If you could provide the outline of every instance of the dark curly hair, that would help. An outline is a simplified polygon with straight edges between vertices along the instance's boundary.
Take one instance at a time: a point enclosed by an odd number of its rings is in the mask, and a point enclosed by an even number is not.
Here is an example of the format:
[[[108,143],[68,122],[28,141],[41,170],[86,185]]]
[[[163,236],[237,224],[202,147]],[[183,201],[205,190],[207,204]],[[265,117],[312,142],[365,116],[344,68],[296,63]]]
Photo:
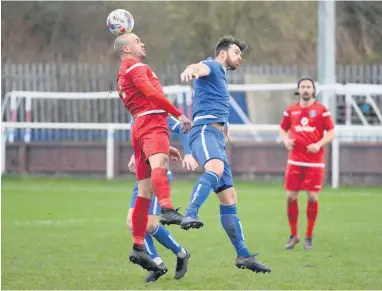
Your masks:
[[[241,40],[229,35],[228,35],[219,39],[215,49],[215,54],[216,56],[219,55],[220,51],[223,50],[227,51],[231,46],[232,45],[237,45],[243,54],[248,48],[248,47],[246,43],[242,41]]]

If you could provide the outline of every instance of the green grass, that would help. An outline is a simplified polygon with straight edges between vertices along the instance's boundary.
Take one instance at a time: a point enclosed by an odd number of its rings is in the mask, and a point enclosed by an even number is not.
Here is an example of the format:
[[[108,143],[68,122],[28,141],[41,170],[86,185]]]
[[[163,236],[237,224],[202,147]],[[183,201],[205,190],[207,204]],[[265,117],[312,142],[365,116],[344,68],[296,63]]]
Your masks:
[[[315,234],[313,251],[304,251],[300,243],[292,252],[284,249],[289,234],[285,210],[285,197],[281,185],[258,184],[249,182],[238,182],[238,212],[242,221],[247,243],[251,250],[260,253],[259,260],[272,268],[272,274],[256,274],[246,270],[238,270],[235,266],[235,252],[220,225],[218,201],[212,194],[200,214],[205,224],[203,229],[186,232],[176,227],[169,228],[174,237],[192,252],[188,275],[178,282],[173,279],[175,257],[161,246],[156,246],[170,269],[169,273],[155,284],[146,285],[141,282],[146,274],[142,269],[128,262],[127,258],[131,248],[131,236],[125,226],[126,217],[133,181],[112,181],[46,178],[3,177],[2,188],[2,289],[194,289],[382,289],[382,188],[347,188],[336,191],[325,189],[320,198],[320,208]],[[173,191],[175,205],[186,207],[192,187],[192,181],[175,181]],[[300,195],[300,235],[304,235],[306,220],[305,214],[306,196]]]

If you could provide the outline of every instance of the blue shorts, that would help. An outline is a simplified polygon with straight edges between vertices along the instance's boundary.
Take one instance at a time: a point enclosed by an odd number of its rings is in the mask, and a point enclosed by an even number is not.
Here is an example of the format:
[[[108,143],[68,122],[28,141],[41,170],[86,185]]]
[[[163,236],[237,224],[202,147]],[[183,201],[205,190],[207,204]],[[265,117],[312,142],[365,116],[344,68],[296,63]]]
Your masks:
[[[161,210],[158,199],[157,198],[154,194],[153,196],[149,211],[149,215],[159,215],[161,212]],[[138,182],[136,182],[134,187],[130,203],[130,208],[134,208],[135,203],[138,196]],[[171,171],[168,171],[168,178],[171,183],[172,178],[172,174]]]
[[[224,162],[224,171],[219,181],[216,189],[212,189],[217,193],[218,193],[233,186],[233,179],[231,170],[226,152],[225,141],[225,137],[223,133],[216,128],[210,125],[198,125],[200,126],[195,126],[191,129],[189,137],[190,145],[193,154],[197,159],[200,163],[200,164],[204,166],[206,162],[212,159],[218,159]]]

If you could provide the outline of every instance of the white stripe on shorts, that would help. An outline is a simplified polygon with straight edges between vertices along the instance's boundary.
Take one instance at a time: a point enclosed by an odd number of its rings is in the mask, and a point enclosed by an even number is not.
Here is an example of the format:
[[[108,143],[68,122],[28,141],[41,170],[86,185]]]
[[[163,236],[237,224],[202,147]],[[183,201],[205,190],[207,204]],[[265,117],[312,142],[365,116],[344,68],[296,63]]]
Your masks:
[[[205,138],[205,134],[204,133],[207,125],[203,125],[201,133],[202,145],[206,159],[207,160],[211,159],[210,158],[210,155],[209,155],[207,147]]]

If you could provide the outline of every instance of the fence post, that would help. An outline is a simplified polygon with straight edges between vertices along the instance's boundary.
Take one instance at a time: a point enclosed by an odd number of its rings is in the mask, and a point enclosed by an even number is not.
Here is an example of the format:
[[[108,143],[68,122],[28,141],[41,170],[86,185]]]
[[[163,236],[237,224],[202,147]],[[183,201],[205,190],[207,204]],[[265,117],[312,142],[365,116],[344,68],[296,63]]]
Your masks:
[[[340,171],[340,163],[339,142],[339,138],[336,136],[332,141],[332,188],[334,189],[338,189],[339,185]],[[340,132],[337,132],[336,135],[340,134]]]
[[[6,151],[7,133],[7,129],[8,128],[4,127],[2,129],[1,147],[1,174],[4,174],[6,171]]]
[[[107,139],[106,158],[106,176],[108,180],[112,180],[114,177],[114,130],[111,125],[110,125],[107,131]]]

